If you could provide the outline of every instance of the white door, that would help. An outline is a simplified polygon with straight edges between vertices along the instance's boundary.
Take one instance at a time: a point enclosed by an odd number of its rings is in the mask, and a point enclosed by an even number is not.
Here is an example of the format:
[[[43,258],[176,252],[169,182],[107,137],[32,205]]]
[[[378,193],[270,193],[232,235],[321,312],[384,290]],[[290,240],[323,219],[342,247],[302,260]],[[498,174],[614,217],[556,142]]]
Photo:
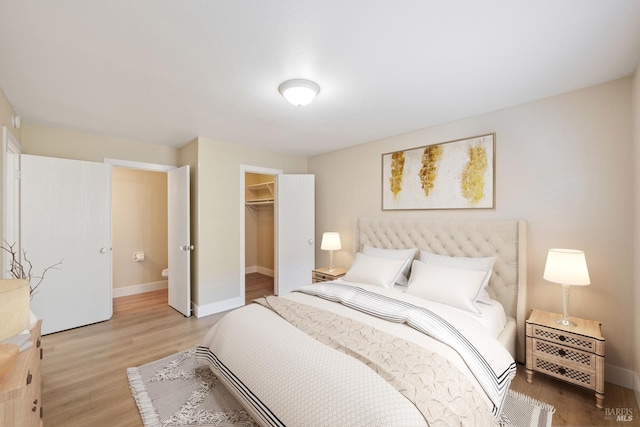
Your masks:
[[[37,317],[43,319],[42,332],[46,334],[107,320],[112,316],[111,199],[111,168],[108,164],[28,155],[20,155],[21,173],[20,197],[21,205],[21,245],[26,257],[33,264],[33,276],[39,276],[43,269],[62,260],[63,264],[54,270],[49,270],[31,301],[31,309]],[[36,285],[37,279],[32,279],[32,286]]]
[[[311,273],[315,264],[315,208],[314,175],[277,174],[275,203],[276,215],[276,225],[275,234],[276,238],[275,275],[275,291],[277,295],[283,295],[303,285],[311,284]]]
[[[191,315],[190,302],[190,253],[193,248],[190,242],[190,187],[189,166],[184,166],[168,172],[168,283],[168,301],[169,305],[187,317]]]

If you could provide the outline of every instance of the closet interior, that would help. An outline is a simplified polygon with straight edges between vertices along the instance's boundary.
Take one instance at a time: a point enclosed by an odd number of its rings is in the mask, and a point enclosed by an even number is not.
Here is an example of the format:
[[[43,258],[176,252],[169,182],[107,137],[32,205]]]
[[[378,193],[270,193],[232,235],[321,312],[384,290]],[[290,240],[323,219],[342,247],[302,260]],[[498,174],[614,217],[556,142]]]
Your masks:
[[[271,175],[245,172],[245,179],[245,300],[249,300],[274,293],[274,250],[275,246],[274,233],[275,176]]]

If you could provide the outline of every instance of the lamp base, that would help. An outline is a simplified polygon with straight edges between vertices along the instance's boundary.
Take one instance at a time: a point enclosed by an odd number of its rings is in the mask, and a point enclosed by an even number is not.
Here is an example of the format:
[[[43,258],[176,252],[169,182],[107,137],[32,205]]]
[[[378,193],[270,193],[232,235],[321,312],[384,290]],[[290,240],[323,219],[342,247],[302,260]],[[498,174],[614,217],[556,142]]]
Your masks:
[[[561,318],[556,320],[555,321],[555,322],[563,326],[573,327],[577,326],[577,324],[568,320]]]
[[[333,261],[333,250],[330,250],[330,260],[329,267],[327,271],[330,273],[332,273],[336,270],[334,270]]]
[[[568,314],[568,308],[570,296],[570,285],[562,284],[563,309],[563,313],[561,318],[556,320],[558,324],[569,327],[573,327],[577,326],[576,323],[570,321]]]

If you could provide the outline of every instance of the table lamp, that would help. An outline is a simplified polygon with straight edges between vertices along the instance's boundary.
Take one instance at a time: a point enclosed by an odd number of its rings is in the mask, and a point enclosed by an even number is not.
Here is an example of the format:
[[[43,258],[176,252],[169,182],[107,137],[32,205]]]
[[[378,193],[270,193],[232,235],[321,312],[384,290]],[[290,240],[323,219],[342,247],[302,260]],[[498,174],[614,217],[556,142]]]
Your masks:
[[[326,250],[330,251],[330,262],[328,272],[334,272],[333,263],[333,250],[341,250],[341,245],[340,236],[338,232],[324,232],[323,235],[321,245],[321,250]]]
[[[579,250],[567,249],[550,249],[548,253],[543,278],[548,281],[562,285],[563,309],[563,317],[555,322],[565,326],[576,326],[576,324],[568,320],[568,306],[571,286],[584,286],[590,284],[590,280],[584,252]]]

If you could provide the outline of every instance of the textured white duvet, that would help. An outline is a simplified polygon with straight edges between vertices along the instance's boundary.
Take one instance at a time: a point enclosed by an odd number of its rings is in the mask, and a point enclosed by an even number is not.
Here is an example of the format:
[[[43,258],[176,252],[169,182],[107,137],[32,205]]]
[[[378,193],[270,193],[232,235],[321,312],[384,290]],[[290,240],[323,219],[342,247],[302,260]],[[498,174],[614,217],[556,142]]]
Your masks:
[[[261,425],[311,426],[351,426],[368,425],[391,426],[425,426],[425,420],[415,406],[386,381],[362,363],[315,340],[271,311],[256,304],[251,304],[228,314],[215,325],[206,336],[199,354],[207,358],[202,349],[209,349],[208,356],[215,373]],[[437,352],[450,360],[481,393],[488,408],[492,408],[492,403],[457,352],[445,345],[406,325],[386,321],[352,309],[341,304],[294,291],[283,297],[300,303],[315,306],[370,325],[383,331]],[[456,309],[377,287],[357,285],[367,290],[393,296],[398,299],[426,307],[456,324],[466,336],[472,336],[480,352],[491,357],[504,358],[506,350],[479,322],[460,316]]]

